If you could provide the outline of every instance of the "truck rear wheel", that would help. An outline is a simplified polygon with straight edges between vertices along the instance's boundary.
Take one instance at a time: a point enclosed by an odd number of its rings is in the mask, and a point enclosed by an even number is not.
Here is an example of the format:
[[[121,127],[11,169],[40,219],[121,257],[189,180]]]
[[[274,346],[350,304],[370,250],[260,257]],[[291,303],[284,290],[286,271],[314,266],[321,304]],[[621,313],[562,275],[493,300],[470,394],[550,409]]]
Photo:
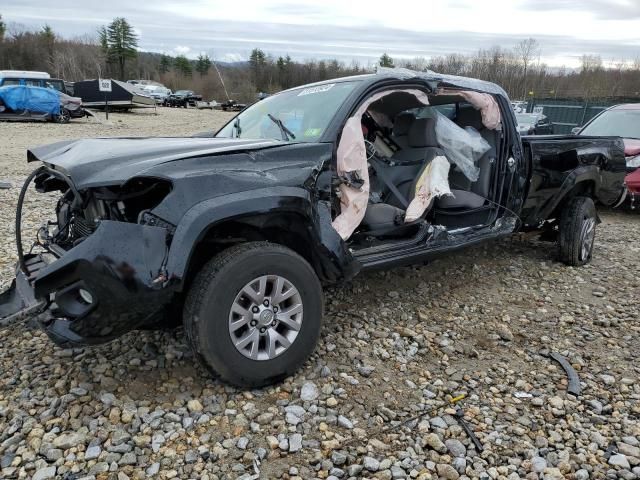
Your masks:
[[[590,261],[592,257],[597,219],[595,204],[591,198],[582,196],[576,196],[571,199],[562,211],[559,226],[559,254],[560,260],[569,265],[576,266],[580,266],[584,265]]]
[[[201,363],[224,381],[242,387],[257,387],[277,382],[294,373],[313,352],[320,333],[322,320],[322,289],[315,272],[306,260],[288,248],[267,242],[252,242],[227,249],[207,263],[197,275],[187,296],[183,315],[186,335],[196,355]]]

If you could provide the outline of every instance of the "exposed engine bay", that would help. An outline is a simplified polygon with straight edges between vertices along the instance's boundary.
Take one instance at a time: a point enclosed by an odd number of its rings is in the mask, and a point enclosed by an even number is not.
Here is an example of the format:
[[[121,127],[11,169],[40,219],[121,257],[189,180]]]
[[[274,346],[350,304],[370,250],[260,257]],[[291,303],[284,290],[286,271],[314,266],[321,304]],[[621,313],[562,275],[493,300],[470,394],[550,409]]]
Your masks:
[[[47,249],[67,251],[76,246],[95,232],[102,220],[154,225],[162,221],[148,212],[161,202],[171,192],[171,183],[165,180],[146,178],[133,179],[121,187],[96,187],[79,192],[62,176],[56,172],[44,167],[35,176],[34,181],[36,190],[41,193],[57,191],[63,194],[57,202],[54,221],[50,221],[41,227],[38,233],[38,243]]]

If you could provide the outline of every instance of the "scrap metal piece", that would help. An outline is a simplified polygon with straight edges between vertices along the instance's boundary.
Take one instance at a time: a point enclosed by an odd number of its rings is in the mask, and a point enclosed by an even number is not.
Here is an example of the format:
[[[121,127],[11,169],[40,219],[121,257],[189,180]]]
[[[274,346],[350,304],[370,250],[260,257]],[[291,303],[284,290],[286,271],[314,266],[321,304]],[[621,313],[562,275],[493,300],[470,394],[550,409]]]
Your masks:
[[[461,407],[456,407],[455,413],[455,417],[454,417],[463,429],[467,435],[473,443],[477,451],[480,453],[483,451],[483,447],[481,443],[471,428],[468,424],[464,419],[464,412]]]
[[[0,181],[0,189],[10,189],[11,187],[11,183],[2,181]]]
[[[579,378],[577,373],[565,357],[555,352],[550,354],[550,357],[560,364],[565,371],[569,380],[567,389],[568,393],[570,393],[575,396],[579,396],[581,392],[581,387]]]

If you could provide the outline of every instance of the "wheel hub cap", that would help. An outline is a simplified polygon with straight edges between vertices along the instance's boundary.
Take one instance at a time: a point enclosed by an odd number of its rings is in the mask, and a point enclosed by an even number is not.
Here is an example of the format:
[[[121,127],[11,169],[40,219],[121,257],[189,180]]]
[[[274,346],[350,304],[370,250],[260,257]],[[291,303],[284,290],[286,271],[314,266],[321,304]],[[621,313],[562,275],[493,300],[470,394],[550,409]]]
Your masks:
[[[581,236],[582,236],[581,250],[580,255],[580,260],[584,261],[590,256],[594,241],[595,237],[595,230],[596,222],[594,218],[588,218],[583,221]]]
[[[285,352],[294,342],[302,326],[303,314],[303,308],[301,296],[297,288],[286,278],[276,275],[266,275],[257,278],[245,285],[236,296],[229,314],[229,332],[232,342],[237,350],[243,355],[251,359],[260,361],[272,359]]]

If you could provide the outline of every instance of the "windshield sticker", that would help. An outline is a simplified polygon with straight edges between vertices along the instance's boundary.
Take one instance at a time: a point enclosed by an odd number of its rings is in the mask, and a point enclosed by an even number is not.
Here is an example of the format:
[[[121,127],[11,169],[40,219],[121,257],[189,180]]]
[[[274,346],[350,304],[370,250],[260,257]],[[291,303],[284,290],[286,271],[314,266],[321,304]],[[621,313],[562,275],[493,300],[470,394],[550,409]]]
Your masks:
[[[320,86],[307,88],[302,90],[298,95],[299,96],[326,92],[335,86],[335,84],[329,84],[325,85]]]
[[[320,128],[308,128],[304,133],[304,137],[317,137],[321,135],[322,129]]]

